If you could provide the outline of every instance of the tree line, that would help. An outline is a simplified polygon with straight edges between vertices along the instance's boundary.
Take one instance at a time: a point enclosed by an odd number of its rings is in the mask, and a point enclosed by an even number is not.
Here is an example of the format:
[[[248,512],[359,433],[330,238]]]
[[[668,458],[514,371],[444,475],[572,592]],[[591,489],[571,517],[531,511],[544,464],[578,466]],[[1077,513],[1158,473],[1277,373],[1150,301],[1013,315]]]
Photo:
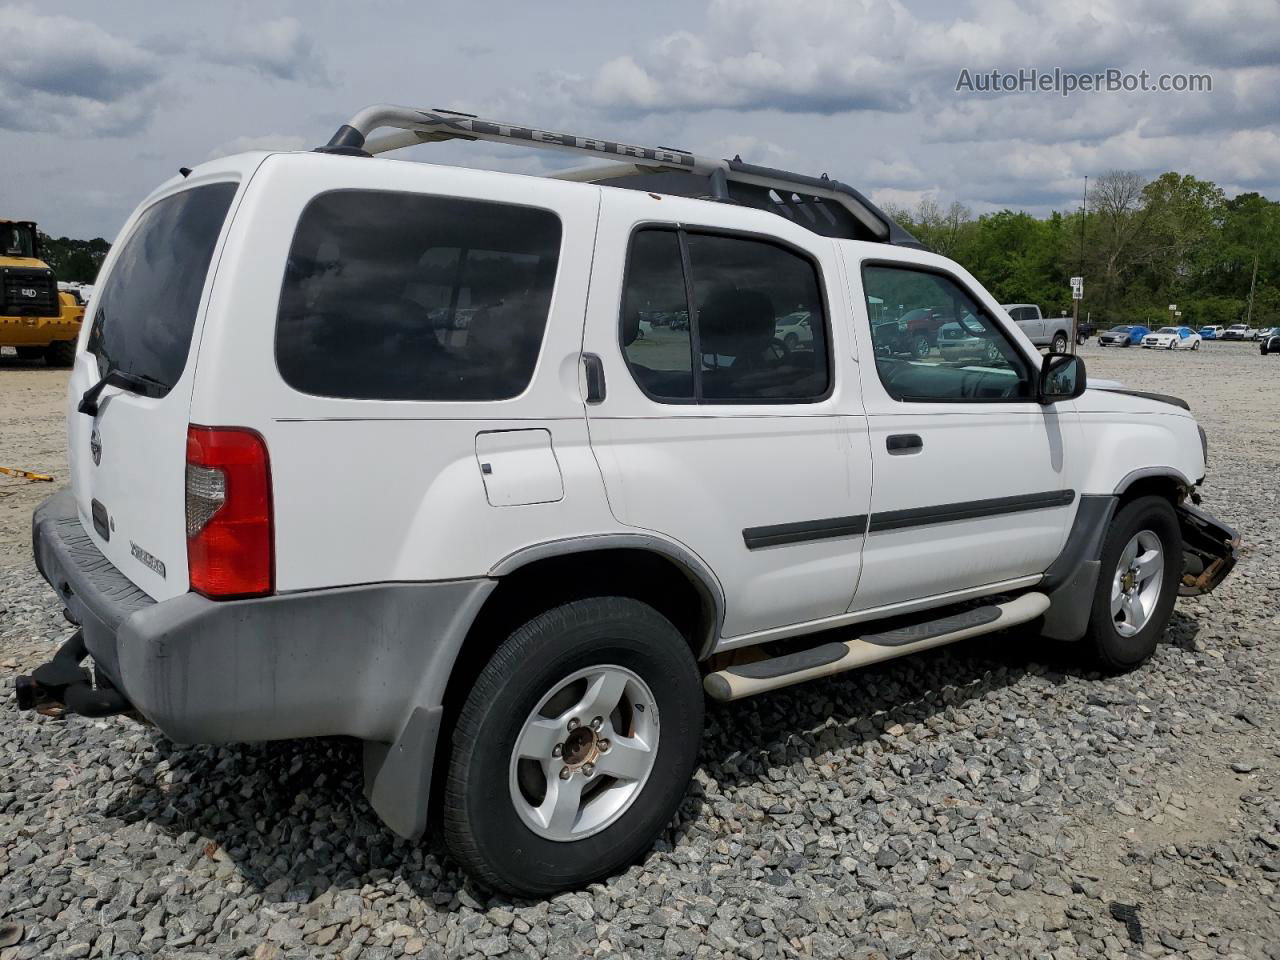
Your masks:
[[[41,232],[39,238],[42,259],[53,271],[57,280],[92,284],[111,245],[105,239],[79,240],[66,237],[53,238]]]
[[[1156,327],[1170,323],[1169,304],[1177,304],[1185,326],[1222,325],[1250,321],[1255,327],[1280,323],[1280,205],[1254,192],[1230,198],[1214,183],[1171,171],[1149,181],[1134,171],[1112,171],[1090,182],[1085,211],[1055,212],[1045,219],[1009,209],[976,217],[958,201],[945,209],[928,197],[913,209],[887,208],[888,212],[932,250],[960,262],[1002,303],[1034,303],[1050,314],[1071,310],[1069,276],[1085,277],[1081,316],[1100,326],[1134,322]]]

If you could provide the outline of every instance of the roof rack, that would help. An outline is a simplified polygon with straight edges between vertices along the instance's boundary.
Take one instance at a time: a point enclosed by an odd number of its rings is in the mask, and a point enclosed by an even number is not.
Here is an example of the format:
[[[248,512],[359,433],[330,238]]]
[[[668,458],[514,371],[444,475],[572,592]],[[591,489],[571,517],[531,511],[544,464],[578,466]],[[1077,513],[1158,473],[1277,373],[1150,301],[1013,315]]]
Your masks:
[[[327,144],[315,149],[319,152],[358,156],[370,156],[422,143],[456,140],[485,141],[548,149],[617,162],[615,166],[597,166],[554,174],[557,178],[589,182],[609,181],[612,185],[738,203],[774,212],[822,235],[875,241],[916,248],[924,246],[856,189],[824,176],[817,178],[742,162],[740,158],[725,160],[704,158],[678,148],[637,146],[613,140],[583,137],[520,125],[485,120],[473,115],[437,108],[430,111],[394,105],[376,105],[365,108],[338,129]],[[370,138],[371,134],[386,126],[399,131]]]

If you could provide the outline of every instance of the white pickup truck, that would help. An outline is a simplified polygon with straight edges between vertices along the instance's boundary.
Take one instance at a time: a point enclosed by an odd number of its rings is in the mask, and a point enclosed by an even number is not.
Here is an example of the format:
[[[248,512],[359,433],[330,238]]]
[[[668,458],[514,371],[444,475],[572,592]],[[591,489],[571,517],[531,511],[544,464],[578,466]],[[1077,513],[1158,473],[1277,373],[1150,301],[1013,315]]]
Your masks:
[[[1042,354],[967,270],[924,249],[856,190],[830,179],[401,106],[363,110],[319,151],[245,154],[212,160],[165,183],[130,218],[106,260],[69,383],[70,484],[34,515],[35,561],[76,628],[51,660],[14,684],[19,705],[46,713],[141,717],[178,743],[212,743],[342,735],[363,740],[368,803],[397,834],[418,838],[431,822],[472,877],[492,888],[535,897],[598,880],[640,858],[672,820],[699,759],[705,697],[725,702],[1018,625],[1029,659],[1042,636],[1072,642],[1105,670],[1134,669],[1153,653],[1179,595],[1211,591],[1233,567],[1239,537],[1197,507],[1208,442],[1181,400],[1089,384],[1079,356]],[[373,157],[394,147],[453,138],[496,140],[620,162],[542,178]],[[879,343],[899,326],[874,322],[887,303],[955,318],[954,357],[905,356]],[[802,313],[809,336],[784,341]]]
[[[1071,319],[1065,316],[1055,317],[1047,317],[1043,315],[1039,306],[1034,304],[1002,304],[1001,307],[1036,346],[1049,346],[1052,353],[1065,353],[1071,338]]]

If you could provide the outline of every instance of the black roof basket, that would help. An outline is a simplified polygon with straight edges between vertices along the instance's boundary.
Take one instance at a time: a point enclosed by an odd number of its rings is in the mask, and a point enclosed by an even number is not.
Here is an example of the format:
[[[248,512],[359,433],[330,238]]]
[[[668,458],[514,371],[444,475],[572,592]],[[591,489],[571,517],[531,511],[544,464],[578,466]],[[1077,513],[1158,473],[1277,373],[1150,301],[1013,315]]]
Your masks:
[[[733,202],[777,213],[821,235],[882,242],[917,248],[924,246],[856,189],[824,176],[817,178],[733,160],[707,159],[673,147],[646,147],[485,120],[475,116],[437,108],[430,110],[379,104],[363,110],[341,127],[319,152],[361,156],[378,154],[420,143],[459,139],[509,143],[617,161],[616,166],[574,170],[554,175],[558,178],[591,182],[609,182],[616,186]],[[397,128],[397,132],[373,138],[370,134],[383,127]]]

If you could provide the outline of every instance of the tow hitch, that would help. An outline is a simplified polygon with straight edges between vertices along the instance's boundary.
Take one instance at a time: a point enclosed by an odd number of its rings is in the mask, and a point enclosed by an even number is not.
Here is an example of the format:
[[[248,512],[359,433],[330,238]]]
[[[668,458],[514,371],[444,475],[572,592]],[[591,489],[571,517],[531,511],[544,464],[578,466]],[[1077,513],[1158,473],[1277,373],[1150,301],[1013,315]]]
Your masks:
[[[1211,592],[1226,578],[1236,564],[1242,539],[1235,530],[1199,508],[1185,501],[1176,507],[1183,539],[1184,570],[1178,593],[1183,596],[1195,596]]]
[[[15,679],[15,697],[20,710],[34,710],[45,716],[60,718],[69,713],[92,717],[104,717],[132,711],[132,705],[99,674],[99,684],[95,687],[93,675],[82,663],[88,653],[81,631],[77,631],[59,649],[52,660],[36,668],[31,675],[21,675]]]

